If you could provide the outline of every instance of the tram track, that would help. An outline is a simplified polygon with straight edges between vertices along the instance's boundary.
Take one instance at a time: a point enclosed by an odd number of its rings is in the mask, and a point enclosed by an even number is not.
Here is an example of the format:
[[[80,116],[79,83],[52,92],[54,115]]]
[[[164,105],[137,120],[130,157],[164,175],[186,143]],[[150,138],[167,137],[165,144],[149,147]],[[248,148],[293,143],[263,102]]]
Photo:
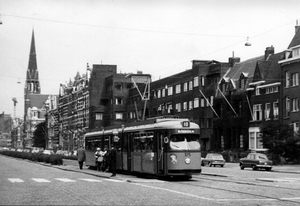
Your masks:
[[[287,187],[277,186],[267,185],[263,184],[259,184],[252,182],[241,181],[237,181],[227,180],[219,178],[217,179],[209,178],[197,177],[193,177],[193,179],[188,181],[180,182],[182,181],[171,181],[173,182],[182,185],[191,186],[199,188],[199,187],[209,189],[220,190],[218,191],[237,193],[235,194],[247,195],[264,199],[270,199],[282,202],[286,202],[299,204],[299,198],[283,198],[271,196],[269,195],[257,194],[241,190],[237,190],[226,188],[217,187],[199,184],[199,180],[201,179],[210,181],[221,182],[227,182],[232,184],[243,185],[252,185],[260,187],[270,188],[275,189],[280,191],[278,192],[282,192],[283,189],[290,190],[297,192],[298,190],[300,193],[300,189]],[[218,200],[222,202],[222,199]]]
[[[278,186],[267,185],[260,182],[260,183],[251,182],[238,180],[231,180],[233,179],[228,180],[219,178],[218,179],[203,177],[192,177],[194,178],[209,180],[218,182],[222,181],[223,182],[227,182],[239,184],[244,185],[242,184],[247,185],[252,185],[264,187],[280,189],[287,189],[297,191],[299,191],[300,194],[300,188],[298,189],[299,188],[294,188]]]

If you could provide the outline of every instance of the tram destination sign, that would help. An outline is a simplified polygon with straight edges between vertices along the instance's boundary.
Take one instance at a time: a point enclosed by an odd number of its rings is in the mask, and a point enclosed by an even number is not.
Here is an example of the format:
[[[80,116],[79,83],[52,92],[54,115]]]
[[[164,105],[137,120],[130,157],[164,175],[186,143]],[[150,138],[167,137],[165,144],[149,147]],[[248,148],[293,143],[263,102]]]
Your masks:
[[[195,133],[195,131],[191,129],[178,129],[178,133]]]

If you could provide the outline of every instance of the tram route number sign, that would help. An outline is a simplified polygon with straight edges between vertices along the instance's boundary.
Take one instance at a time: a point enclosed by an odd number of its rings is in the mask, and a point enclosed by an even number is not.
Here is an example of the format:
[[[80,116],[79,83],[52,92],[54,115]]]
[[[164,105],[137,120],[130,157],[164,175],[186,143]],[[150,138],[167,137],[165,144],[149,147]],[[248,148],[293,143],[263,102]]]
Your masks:
[[[190,127],[190,122],[188,121],[183,121],[182,123],[182,127]]]

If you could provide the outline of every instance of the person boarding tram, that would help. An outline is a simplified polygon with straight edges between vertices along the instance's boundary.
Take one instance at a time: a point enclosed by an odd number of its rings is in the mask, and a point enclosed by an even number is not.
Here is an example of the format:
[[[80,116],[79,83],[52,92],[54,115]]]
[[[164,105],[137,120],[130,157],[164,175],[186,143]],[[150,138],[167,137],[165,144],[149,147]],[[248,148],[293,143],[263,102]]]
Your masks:
[[[98,147],[95,153],[96,163],[97,171],[103,171],[103,164],[104,156],[106,152],[102,151],[100,151],[102,150]]]

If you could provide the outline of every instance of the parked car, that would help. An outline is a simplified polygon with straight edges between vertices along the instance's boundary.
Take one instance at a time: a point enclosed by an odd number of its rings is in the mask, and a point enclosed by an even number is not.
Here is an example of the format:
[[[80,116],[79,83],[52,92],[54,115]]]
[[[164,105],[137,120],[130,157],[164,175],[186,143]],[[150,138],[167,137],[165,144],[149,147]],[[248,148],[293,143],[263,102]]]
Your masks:
[[[31,153],[40,153],[45,149],[37,147],[33,147],[31,151]]]
[[[56,154],[61,155],[68,156],[68,151],[60,150],[59,149],[56,153]]]
[[[19,152],[23,152],[23,149],[19,148],[17,148],[16,151]]]
[[[254,170],[260,169],[264,169],[268,171],[270,171],[272,168],[273,162],[270,160],[268,158],[265,154],[257,153],[250,153],[246,156],[248,157],[242,158],[240,160],[240,166],[241,170],[242,170],[247,167],[251,168]]]
[[[24,152],[30,153],[31,151],[31,149],[27,148],[23,149],[23,153]]]
[[[221,154],[215,153],[208,153],[205,158],[202,159],[202,161],[201,165],[203,166],[207,165],[211,167],[212,166],[216,167],[214,166],[218,165],[222,167],[225,165],[225,160]]]
[[[43,150],[43,152],[41,153],[49,155],[54,154],[53,150]]]

